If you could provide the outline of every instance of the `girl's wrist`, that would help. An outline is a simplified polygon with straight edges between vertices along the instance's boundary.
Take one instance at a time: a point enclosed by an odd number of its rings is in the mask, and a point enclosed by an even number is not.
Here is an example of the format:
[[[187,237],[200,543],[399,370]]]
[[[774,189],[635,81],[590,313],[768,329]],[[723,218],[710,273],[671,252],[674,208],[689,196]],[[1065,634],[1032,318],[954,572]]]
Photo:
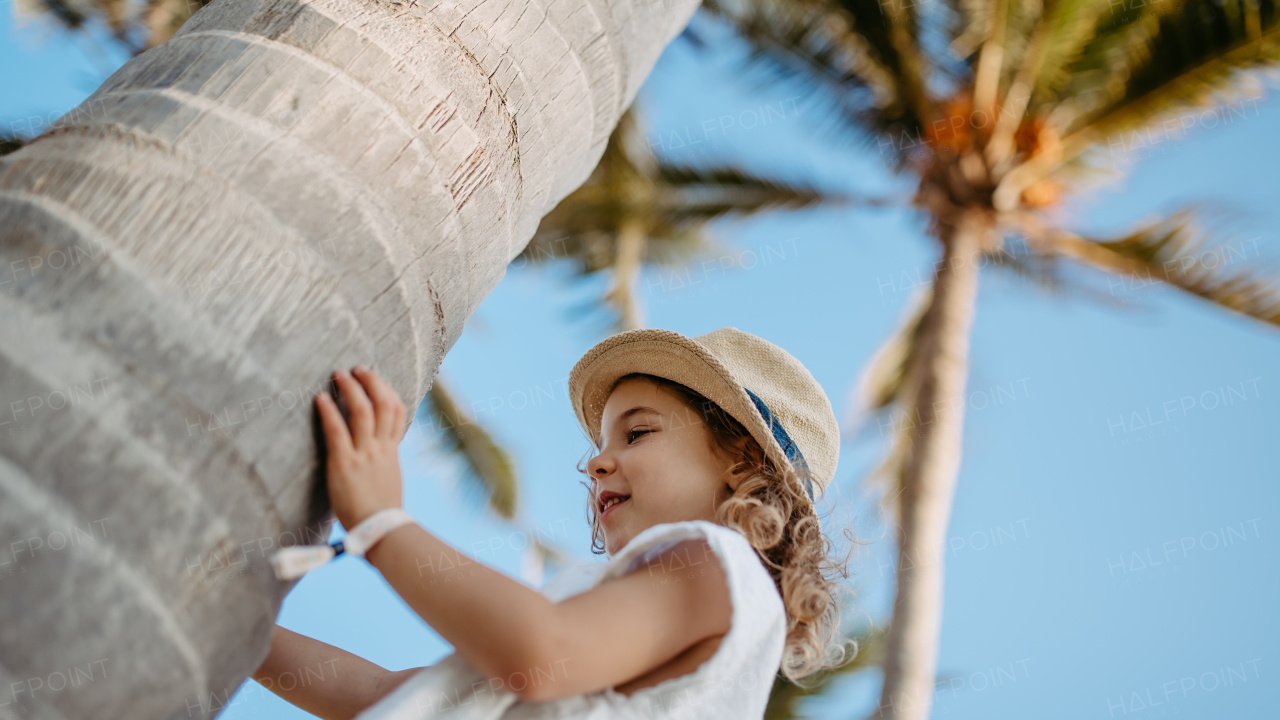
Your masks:
[[[345,537],[328,545],[310,546],[294,546],[282,548],[269,559],[277,578],[283,580],[293,580],[343,554],[350,554],[362,557],[390,532],[402,526],[417,523],[401,507],[389,507],[373,513],[349,529]]]
[[[417,522],[403,526],[394,528],[389,531],[364,553],[364,558],[368,563],[381,572],[380,564],[384,553],[384,549],[387,545],[386,541],[391,535],[400,531],[405,527],[409,527],[417,524]]]
[[[415,524],[415,520],[399,506],[382,508],[370,513],[349,530],[347,535],[343,540],[345,552],[363,556],[380,542],[390,532],[404,525]]]
[[[339,516],[339,521],[348,532],[353,530],[366,520],[378,513],[387,510],[402,510],[402,504],[387,504],[383,505],[376,505],[348,515],[345,520]]]

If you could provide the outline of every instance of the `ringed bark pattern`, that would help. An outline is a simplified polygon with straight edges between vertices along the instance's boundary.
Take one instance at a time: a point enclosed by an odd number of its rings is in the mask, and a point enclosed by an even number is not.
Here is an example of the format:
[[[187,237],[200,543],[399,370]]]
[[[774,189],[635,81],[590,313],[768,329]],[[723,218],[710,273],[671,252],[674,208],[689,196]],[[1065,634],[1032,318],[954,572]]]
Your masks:
[[[205,718],[216,715],[267,653],[271,627],[289,585],[275,580],[265,560],[274,548],[327,536],[329,521],[311,401],[334,369],[364,363],[377,369],[411,405],[420,400],[467,319],[528,241],[542,216],[589,176],[617,122],[667,43],[680,32],[698,5],[693,0],[217,0],[194,15],[170,41],[135,57],[34,143],[0,160],[0,524],[0,589],[0,701],[32,718]]]

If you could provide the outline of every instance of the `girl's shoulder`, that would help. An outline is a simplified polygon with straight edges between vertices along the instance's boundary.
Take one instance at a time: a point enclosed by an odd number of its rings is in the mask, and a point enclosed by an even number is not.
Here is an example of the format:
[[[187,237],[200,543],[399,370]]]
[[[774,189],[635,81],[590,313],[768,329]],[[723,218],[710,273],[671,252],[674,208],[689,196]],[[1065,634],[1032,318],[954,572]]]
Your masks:
[[[706,541],[727,571],[742,570],[757,565],[764,569],[749,542],[738,531],[704,520],[693,520],[655,525],[639,533],[616,555],[608,563],[602,579],[626,574],[651,563],[665,552],[685,541],[700,539]],[[678,558],[671,558],[668,562],[679,562]]]
[[[567,567],[544,586],[541,592],[557,602],[590,589],[608,580],[637,571],[668,574],[690,571],[710,558],[699,552],[676,552],[663,555],[686,541],[702,540],[714,555],[726,577],[734,607],[741,608],[756,620],[768,621],[785,615],[781,598],[770,574],[750,543],[738,531],[704,520],[694,520],[659,524],[648,528],[635,536],[624,548],[606,562]],[[735,611],[735,625],[740,617]]]

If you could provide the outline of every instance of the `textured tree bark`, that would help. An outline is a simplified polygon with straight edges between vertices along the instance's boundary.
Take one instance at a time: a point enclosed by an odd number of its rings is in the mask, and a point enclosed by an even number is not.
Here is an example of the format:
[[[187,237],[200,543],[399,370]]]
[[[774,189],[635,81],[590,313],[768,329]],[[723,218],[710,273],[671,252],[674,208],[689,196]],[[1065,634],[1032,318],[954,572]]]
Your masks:
[[[695,0],[405,0],[217,0],[190,20],[172,40],[129,61],[83,104],[32,145],[0,161],[0,637],[0,708],[30,718],[189,718],[214,716],[265,655],[273,621],[288,585],[274,580],[264,560],[279,545],[313,541],[328,530],[310,400],[335,368],[370,363],[408,400],[419,401],[469,316],[533,234],[542,215],[589,176],[613,128],[663,49],[697,8]]]
[[[970,329],[975,309],[979,254],[991,231],[988,216],[978,209],[961,212],[953,224],[942,225],[941,237],[945,249],[935,278],[933,298],[925,316],[916,354],[918,365],[910,374],[916,381],[913,416],[903,420],[912,424],[912,441],[903,466],[898,507],[898,567],[893,619],[887,635],[882,693],[877,717],[899,720],[923,720],[929,717],[934,691],[943,602],[945,538],[961,457]]]

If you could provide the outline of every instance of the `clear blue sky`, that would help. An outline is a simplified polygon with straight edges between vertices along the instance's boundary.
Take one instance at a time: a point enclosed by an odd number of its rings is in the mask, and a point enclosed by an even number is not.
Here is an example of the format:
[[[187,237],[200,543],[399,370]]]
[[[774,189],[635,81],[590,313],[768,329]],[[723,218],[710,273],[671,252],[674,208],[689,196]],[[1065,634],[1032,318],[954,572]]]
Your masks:
[[[948,537],[946,605],[936,718],[1183,718],[1264,717],[1280,672],[1277,567],[1277,489],[1280,332],[1170,291],[1094,281],[1102,299],[1054,296],[997,272],[984,272],[974,330],[964,460]],[[729,325],[763,336],[801,358],[826,389],[849,436],[831,497],[832,525],[851,524],[864,542],[854,565],[855,621],[884,621],[892,598],[892,549],[864,476],[879,448],[876,427],[854,438],[851,394],[861,368],[894,325],[917,277],[926,277],[933,258],[920,218],[901,211],[831,210],[782,215],[716,228],[724,253],[686,275],[652,272],[641,283],[650,325],[694,335]],[[512,270],[476,312],[442,372],[517,459],[523,490],[520,525],[497,523],[459,489],[455,467],[429,446],[429,433],[412,433],[402,448],[407,508],[430,530],[505,572],[535,583],[522,566],[524,538],[537,531],[583,561],[592,561],[576,464],[588,447],[564,395],[571,364],[602,336],[599,328],[570,317],[601,285],[571,284],[554,270]],[[675,157],[724,159],[830,187],[881,196],[910,187],[890,177],[875,151],[837,143],[817,131],[818,113],[784,89],[755,87],[736,72],[731,51],[702,57],[679,41],[664,55],[642,93],[648,137]],[[1272,81],[1270,95],[1241,105],[1232,119],[1196,114],[1185,140],[1165,142],[1131,157],[1123,176],[1076,198],[1064,211],[1067,226],[1083,232],[1119,233],[1138,221],[1201,199],[1233,203],[1240,251],[1251,261],[1276,255],[1280,148],[1274,139],[1279,105]],[[449,651],[445,643],[413,615],[366,564],[346,559],[309,574],[286,600],[279,623],[396,669],[431,663]],[[109,51],[94,53],[55,34],[39,45],[0,13],[0,121],[19,128],[72,108],[121,60]],[[874,705],[879,678],[869,673],[806,706],[814,718],[858,718]],[[226,718],[309,717],[250,682],[234,697]]]

